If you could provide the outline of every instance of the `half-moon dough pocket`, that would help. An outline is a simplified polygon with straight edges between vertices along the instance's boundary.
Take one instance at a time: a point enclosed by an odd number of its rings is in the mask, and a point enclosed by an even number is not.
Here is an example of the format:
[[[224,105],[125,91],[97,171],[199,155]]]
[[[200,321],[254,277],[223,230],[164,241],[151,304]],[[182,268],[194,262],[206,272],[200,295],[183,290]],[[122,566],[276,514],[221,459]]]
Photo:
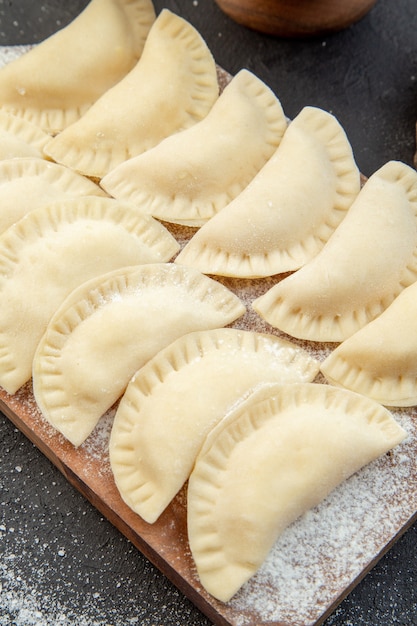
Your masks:
[[[241,70],[229,83],[204,119],[186,130],[168,137],[152,149],[121,164],[102,179],[100,184],[110,195],[137,205],[141,210],[165,221],[199,227],[223,208],[239,194],[272,155],[278,146],[287,127],[287,122],[280,103],[268,87],[249,70]]]
[[[198,452],[208,433],[241,398],[260,385],[273,382],[287,383],[313,381],[318,371],[318,362],[300,348],[275,336],[230,328],[195,332],[182,337],[160,352],[137,372],[129,384],[118,407],[112,429],[109,448],[111,464],[116,483],[124,501],[147,522],[153,524],[188,479]]]
[[[295,383],[268,388],[252,395],[214,428],[208,436],[189,479],[187,503],[189,543],[201,582],[207,591],[222,602],[227,602],[247,580],[255,574],[283,530],[305,512],[318,504],[336,487],[354,473],[401,442],[407,435],[387,410],[377,403],[358,394],[326,385],[311,383]]]
[[[82,12],[69,24],[0,70],[0,107],[4,110],[31,121],[49,133],[54,134],[79,119],[98,98],[127,74],[139,59],[148,33],[155,19],[155,12],[151,0],[92,0]]]
[[[417,277],[417,173],[410,167],[400,162],[390,161],[369,178],[345,218],[319,254],[306,265],[290,276],[285,278],[253,302],[253,307],[267,322],[292,336],[312,341],[339,342],[344,340],[380,314],[403,289],[415,281]]]
[[[330,383],[358,392],[373,399],[384,405],[399,407],[417,405],[417,283],[414,283],[401,292],[389,307],[379,316],[343,342],[325,359],[321,366],[321,370]]]
[[[315,107],[305,107],[289,125],[275,153],[242,192],[198,231],[178,256],[178,262],[195,267],[204,273],[249,278],[268,276],[297,269],[316,255],[345,216],[347,211],[360,190],[360,175],[353,158],[352,150],[344,131],[338,122],[331,114]]]
[[[64,299],[73,289],[89,279],[115,269],[129,265],[167,261],[177,252],[178,246],[176,241],[161,224],[149,216],[140,215],[129,205],[125,205],[112,199],[90,196],[83,198],[58,201],[34,210],[0,235],[0,293],[3,302],[8,304],[0,308],[0,383],[8,393],[13,393],[31,378],[33,355],[50,319]]]
[[[220,327],[229,324],[244,313],[245,309],[240,300],[225,287],[195,270],[168,263],[122,269],[90,281],[73,292],[53,317],[39,346],[34,359],[33,384],[35,398],[45,418],[77,447],[89,436],[102,415],[123,393],[133,374],[158,352],[180,336],[194,330]]]
[[[100,178],[124,161],[148,150],[168,136],[191,126],[205,117],[217,99],[219,94],[216,65],[210,51],[198,32],[190,23],[164,8],[150,30],[141,58],[129,73],[122,80],[100,97],[78,122],[71,125],[49,142],[44,152],[54,160],[91,177]]]

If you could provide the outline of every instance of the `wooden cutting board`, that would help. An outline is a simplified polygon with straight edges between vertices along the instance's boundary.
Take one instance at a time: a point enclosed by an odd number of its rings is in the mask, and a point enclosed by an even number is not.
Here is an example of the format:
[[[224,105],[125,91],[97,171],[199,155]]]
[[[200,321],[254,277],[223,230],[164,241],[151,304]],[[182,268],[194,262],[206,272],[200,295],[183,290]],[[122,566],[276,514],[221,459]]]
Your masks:
[[[57,467],[67,479],[204,613],[218,626],[318,626],[398,538],[417,518],[417,412],[414,408],[395,411],[394,416],[408,432],[408,439],[391,453],[382,457],[346,481],[321,504],[298,520],[281,536],[264,565],[253,579],[247,583],[229,603],[223,604],[207,594],[199,583],[187,541],[185,489],[180,493],[156,523],[150,526],[124,504],[115,486],[108,458],[108,441],[114,410],[107,413],[87,441],[77,450],[42,419],[33,397],[30,382],[12,397],[0,388],[0,409]],[[247,314],[232,325],[238,328],[281,335],[303,347],[318,359],[324,358],[332,347],[293,340],[264,323],[250,308],[251,301],[263,293],[275,283],[277,276],[268,279],[250,280],[218,279],[238,295],[247,307]],[[169,227],[182,245],[192,235],[192,229]],[[3,63],[17,56],[25,49],[2,49],[0,59]],[[224,84],[230,78],[219,69],[219,81]]]
[[[115,408],[107,413],[87,441],[76,449],[50,426],[40,415],[29,383],[12,397],[0,389],[0,409],[58,468],[68,480],[204,613],[218,626],[310,626],[320,624],[394,542],[417,518],[417,412],[414,408],[395,411],[394,416],[409,433],[408,439],[392,452],[375,461],[336,489],[324,502],[297,521],[281,536],[264,565],[253,579],[227,604],[219,602],[206,593],[199,583],[188,545],[186,526],[186,491],[182,491],[154,525],[147,524],[122,501],[114,482],[108,458],[108,440]],[[266,279],[248,280],[218,279],[241,297],[248,310],[246,315],[234,323],[235,327],[286,336],[270,327],[251,311],[249,303],[272,285],[276,277]],[[290,339],[318,358],[323,359],[332,346],[312,344]],[[186,228],[174,227],[174,234],[185,242],[189,235]]]

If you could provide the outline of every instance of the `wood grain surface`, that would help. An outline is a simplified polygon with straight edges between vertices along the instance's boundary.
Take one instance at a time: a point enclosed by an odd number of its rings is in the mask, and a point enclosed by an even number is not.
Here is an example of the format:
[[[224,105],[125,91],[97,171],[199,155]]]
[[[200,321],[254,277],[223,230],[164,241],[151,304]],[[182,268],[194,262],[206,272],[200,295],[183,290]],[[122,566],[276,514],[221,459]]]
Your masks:
[[[203,590],[197,578],[188,545],[186,530],[186,491],[181,492],[155,524],[148,525],[124,504],[115,487],[108,460],[107,443],[112,421],[112,411],[105,415],[98,427],[84,445],[76,449],[45,422],[36,406],[29,383],[12,397],[0,389],[0,409],[56,466],[73,486],[79,491],[190,599],[218,626],[318,626],[400,536],[417,518],[417,413],[415,408],[394,412],[409,433],[408,440],[392,454],[386,455],[347,482],[320,506],[291,527],[283,539],[279,541],[265,567],[226,605],[215,600]],[[236,327],[280,334],[250,313],[250,302],[271,286],[276,277],[251,281],[220,280],[239,295],[248,307],[248,315],[234,323]],[[318,358],[323,358],[329,348],[297,342]],[[292,547],[300,545],[306,554],[302,562],[297,562]],[[179,230],[174,236],[186,239],[190,232]]]
[[[122,501],[114,482],[108,458],[108,440],[115,408],[106,414],[88,440],[77,449],[51,427],[40,414],[29,383],[12,396],[0,389],[0,409],[50,460],[76,488],[198,607],[215,625],[222,626],[311,626],[320,624],[417,517],[417,418],[414,409],[398,411],[395,415],[410,434],[407,441],[392,453],[384,456],[347,481],[309,515],[292,525],[278,542],[264,568],[226,605],[206,594],[199,582],[188,545],[186,523],[186,493],[184,488],[154,525],[147,524]],[[249,310],[251,300],[269,287],[276,277],[248,280],[218,279],[241,297],[249,312],[235,323],[235,327],[279,334]],[[330,348],[296,341],[316,358],[323,358]],[[175,226],[173,230],[177,237],[186,241],[190,230]],[[303,552],[302,563],[296,553],[301,547]]]

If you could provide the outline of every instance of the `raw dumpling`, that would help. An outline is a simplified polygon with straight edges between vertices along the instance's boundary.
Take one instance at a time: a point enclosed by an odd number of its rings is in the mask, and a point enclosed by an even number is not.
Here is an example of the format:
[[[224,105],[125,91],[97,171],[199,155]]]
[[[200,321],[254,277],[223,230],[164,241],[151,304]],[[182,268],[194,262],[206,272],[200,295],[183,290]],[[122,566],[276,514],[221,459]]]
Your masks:
[[[130,71],[141,55],[148,32],[155,19],[155,13],[151,0],[92,0],[80,15],[67,26],[4,67],[0,71],[0,108],[35,123],[48,133],[58,132],[77,119],[106,91]]]
[[[21,157],[31,157],[44,158],[43,149],[51,137],[36,125],[22,118],[18,117],[0,109],[0,160],[5,159]]]
[[[249,278],[272,275],[297,269],[316,255],[343,218],[360,189],[360,175],[353,158],[351,147],[342,128],[333,116],[319,108],[307,107],[290,123],[276,152],[244,190],[226,207],[197,232],[179,255],[177,262],[195,267],[204,273]]]
[[[50,319],[67,295],[76,287],[90,278],[124,266],[145,263],[152,263],[169,260],[178,250],[178,244],[162,225],[149,216],[141,216],[132,207],[108,198],[89,197],[58,201],[32,211],[0,235],[0,295],[4,305],[0,310],[0,383],[8,393],[15,393],[31,376],[33,355]]]
[[[0,234],[30,211],[61,198],[72,197],[79,197],[89,195],[105,196],[104,191],[92,181],[61,165],[50,162],[40,158],[24,157],[0,161]]]
[[[160,352],[137,372],[129,384],[117,410],[110,438],[110,460],[116,483],[124,501],[147,522],[154,523],[189,477],[198,452],[210,430],[241,398],[258,386],[271,382],[291,383],[312,381],[318,372],[318,362],[302,349],[274,336],[229,328],[195,332],[182,337]]]
[[[70,126],[48,144],[45,151],[51,158],[89,176],[100,178],[121,163],[151,148],[169,135],[189,127],[206,116],[219,95],[216,66],[212,55],[198,32],[187,21],[164,9],[157,18],[149,33],[141,58],[125,78],[103,95],[79,121]]]
[[[295,337],[314,341],[341,342],[380,314],[403,289],[415,281],[417,277],[417,173],[410,167],[400,162],[390,161],[369,178],[345,218],[319,255],[302,268],[277,284],[253,302],[254,309],[270,324]]]
[[[387,406],[412,406],[417,404],[417,283],[414,283],[401,292],[389,307],[378,317],[342,343],[326,358],[321,367],[322,372],[330,382],[363,394]]]
[[[189,479],[187,504],[188,510],[188,530],[190,546],[201,582],[207,591],[221,601],[227,602],[247,580],[255,574],[283,530],[305,512],[319,503],[339,484],[361,468],[400,443],[407,435],[387,410],[377,403],[352,392],[314,383],[298,383],[268,388],[252,395],[215,427],[208,436]]]
[[[241,70],[226,87],[208,114],[202,121],[188,129],[167,138],[154,148],[121,164],[101,180],[102,187],[113,196],[138,205],[141,210],[165,221],[195,226],[203,224],[239,194],[272,155],[279,144],[287,126],[286,119],[279,101],[265,84],[249,71]]]
[[[33,384],[35,398],[45,418],[77,447],[89,436],[102,415],[123,393],[133,374],[160,350],[182,335],[197,329],[207,329],[227,325],[243,314],[245,309],[239,299],[226,288],[195,270],[168,263],[123,269],[91,281],[74,291],[53,317],[40,343],[34,359]]]

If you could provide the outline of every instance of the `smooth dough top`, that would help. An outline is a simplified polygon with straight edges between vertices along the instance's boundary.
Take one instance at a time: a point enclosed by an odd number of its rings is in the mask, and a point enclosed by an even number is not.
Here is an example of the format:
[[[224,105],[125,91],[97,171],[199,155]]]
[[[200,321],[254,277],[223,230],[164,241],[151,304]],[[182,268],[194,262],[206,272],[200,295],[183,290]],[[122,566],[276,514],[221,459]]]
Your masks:
[[[410,167],[400,162],[392,161],[387,163],[368,179],[346,216],[320,253],[301,269],[279,282],[266,293],[253,302],[254,309],[267,321],[292,336],[313,341],[338,342],[342,341],[380,314],[403,289],[415,281],[417,277],[417,173]]]
[[[189,127],[206,116],[219,95],[216,65],[208,48],[201,36],[191,24],[165,8],[158,16],[149,32],[141,58],[129,73],[118,83],[101,96],[79,121],[70,126],[57,136],[46,146],[45,151],[51,158],[91,177],[100,178],[124,161],[146,151],[168,136]]]
[[[300,348],[275,336],[230,328],[196,332],[185,335],[160,352],[137,372],[129,384],[116,413],[110,441],[110,460],[117,486],[125,502],[149,523],[155,521],[187,480],[205,436],[225,414],[254,388],[272,382],[304,382],[313,380],[318,370],[318,362]]]
[[[0,70],[0,108],[31,121],[53,135],[79,118],[101,95],[125,76],[141,55],[148,32],[155,19],[155,13],[151,0],[92,0],[82,12],[71,23]]]
[[[257,571],[281,532],[301,515],[320,502],[337,486],[355,472],[404,440],[406,432],[381,405],[358,394],[326,385],[313,383],[296,383],[288,385],[278,385],[256,392],[216,426],[208,436],[199,454],[189,480],[187,501],[189,542],[201,582],[212,595],[225,602]]]
[[[287,126],[287,121],[279,101],[267,86],[248,70],[241,70],[226,87],[205,118],[197,124],[164,140],[154,148],[121,164],[101,180],[100,184],[110,195],[136,204],[140,209],[166,221],[194,226],[200,226],[218,212],[239,194],[272,155],[281,141]]]
[[[345,216],[348,209],[360,190],[360,175],[353,158],[352,150],[344,131],[336,119],[324,110],[313,107],[305,107],[289,125],[276,151],[245,189],[221,211],[205,224],[193,237],[178,257],[178,262],[196,267],[204,273],[249,278],[272,275],[297,269],[318,253],[334,230]]]
[[[417,404],[417,282],[415,282],[400,293],[390,306],[377,317],[344,341],[325,359],[321,366],[321,371],[330,382],[370,397],[386,406],[412,406]]]
[[[19,220],[0,235],[0,294],[8,306],[0,308],[0,384],[10,393],[15,393],[19,387],[29,380],[31,375],[33,355],[50,319],[62,302],[73,289],[91,278],[117,268],[144,263],[166,262],[177,252],[178,244],[162,224],[150,217],[138,214],[132,207],[112,199],[96,196],[87,196],[55,201],[35,209]]]
[[[238,298],[225,287],[192,268],[183,268],[170,263],[122,268],[89,281],[73,291],[54,314],[38,347],[33,362],[33,385],[36,400],[45,417],[75,445],[80,445],[90,433],[103,413],[121,396],[134,373],[158,352],[180,336],[194,330],[220,327],[232,322],[244,313],[245,308]]]

